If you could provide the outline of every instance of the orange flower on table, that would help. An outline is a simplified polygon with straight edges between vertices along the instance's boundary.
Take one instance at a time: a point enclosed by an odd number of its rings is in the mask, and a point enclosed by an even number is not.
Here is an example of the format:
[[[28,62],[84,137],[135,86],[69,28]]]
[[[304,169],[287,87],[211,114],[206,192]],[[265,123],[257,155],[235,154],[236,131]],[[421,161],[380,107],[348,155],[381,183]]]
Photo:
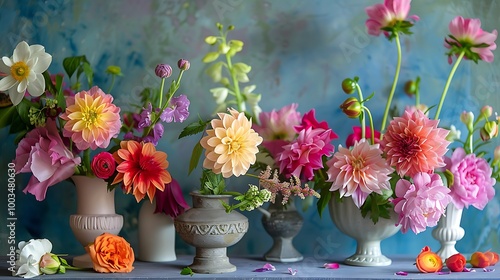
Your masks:
[[[147,194],[151,202],[155,196],[156,190],[164,191],[166,184],[170,183],[172,179],[170,174],[166,169],[169,164],[167,160],[167,154],[156,150],[155,146],[151,143],[147,143],[130,140],[120,142],[120,149],[116,151],[113,155],[118,165],[116,169],[118,173],[112,183],[114,185],[123,181],[123,188],[126,194],[132,193],[138,202],[144,198]]]
[[[480,268],[484,268],[490,266],[490,259],[485,253],[481,252],[474,252],[471,256],[470,262],[473,267]]]
[[[499,254],[495,252],[488,251],[484,253],[488,258],[490,263],[490,266],[495,265],[499,260]]]
[[[133,250],[128,242],[124,238],[109,233],[105,233],[95,238],[95,242],[84,248],[89,254],[93,263],[93,269],[96,271],[101,273],[130,272],[134,269],[133,265],[135,258]]]
[[[425,246],[417,257],[416,260],[416,265],[419,271],[423,272],[424,273],[432,273],[436,272],[441,271],[443,264],[442,260],[436,253],[432,252],[429,246]]]

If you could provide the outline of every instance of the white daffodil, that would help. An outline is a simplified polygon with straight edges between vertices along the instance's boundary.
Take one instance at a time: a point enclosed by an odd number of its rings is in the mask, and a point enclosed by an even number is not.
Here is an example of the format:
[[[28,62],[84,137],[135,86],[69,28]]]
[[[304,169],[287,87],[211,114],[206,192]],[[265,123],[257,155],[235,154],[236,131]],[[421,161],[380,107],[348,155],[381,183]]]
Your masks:
[[[27,89],[29,94],[36,97],[41,95],[45,90],[45,81],[42,73],[47,70],[52,60],[52,56],[45,52],[45,48],[41,45],[33,45],[29,46],[24,40],[15,47],[12,58],[4,56],[0,61],[0,71],[8,75],[0,80],[0,91],[8,91],[10,99],[14,105],[19,104],[22,100]]]
[[[43,255],[51,252],[52,248],[51,242],[47,239],[32,239],[27,242],[23,241],[19,243],[17,252],[19,257],[16,263],[16,269],[17,271],[12,274],[15,276],[19,276],[25,278],[31,278],[37,276],[41,274],[40,267],[40,261]]]

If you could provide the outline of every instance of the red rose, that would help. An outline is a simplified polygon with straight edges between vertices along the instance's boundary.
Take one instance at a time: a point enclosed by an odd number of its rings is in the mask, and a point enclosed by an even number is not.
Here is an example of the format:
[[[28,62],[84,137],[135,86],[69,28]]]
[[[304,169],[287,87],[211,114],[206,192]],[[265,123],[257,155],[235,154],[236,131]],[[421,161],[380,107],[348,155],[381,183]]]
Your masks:
[[[449,270],[453,272],[461,272],[464,270],[466,263],[466,259],[462,254],[458,253],[456,254],[455,254],[446,259],[446,265]]]
[[[111,153],[105,152],[101,152],[94,157],[91,163],[91,168],[96,177],[103,179],[107,179],[114,174],[116,165],[115,161]]]

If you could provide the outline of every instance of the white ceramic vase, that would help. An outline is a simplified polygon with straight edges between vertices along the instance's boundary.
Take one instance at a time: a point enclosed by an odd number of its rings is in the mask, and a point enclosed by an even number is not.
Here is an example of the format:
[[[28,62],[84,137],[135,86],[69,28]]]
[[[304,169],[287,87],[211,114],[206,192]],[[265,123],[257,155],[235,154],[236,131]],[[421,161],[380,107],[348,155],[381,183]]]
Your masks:
[[[394,235],[399,231],[400,226],[394,226],[397,222],[397,217],[396,212],[392,214],[391,219],[380,218],[376,225],[368,216],[363,218],[360,211],[349,196],[340,203],[333,198],[329,201],[329,210],[331,218],[339,230],[357,241],[356,253],[344,260],[347,265],[362,266],[387,266],[391,264],[391,260],[382,254],[381,247],[381,241]]]
[[[176,260],[175,243],[175,230],[173,218],[163,212],[159,213],[154,213],[156,206],[156,200],[155,198],[151,204],[149,200],[145,200],[142,204],[139,212],[138,223],[138,259],[142,261],[153,262],[167,262]]]
[[[234,245],[241,239],[248,230],[249,223],[247,217],[236,211],[227,214],[220,201],[229,203],[230,195],[201,195],[196,192],[190,192],[193,200],[193,207],[188,210],[174,219],[175,228],[180,237],[187,243],[196,248],[196,253],[192,264],[189,266],[193,272],[203,274],[214,274],[232,272],[236,271],[237,267],[230,263],[227,254],[227,247]]]
[[[444,261],[449,257],[459,252],[455,248],[456,242],[462,239],[465,234],[465,230],[460,226],[463,209],[458,209],[453,203],[449,203],[446,208],[445,215],[441,217],[436,228],[433,229],[432,234],[435,239],[441,244],[441,248],[436,252],[442,259]]]
[[[83,176],[71,176],[75,185],[77,194],[77,213],[70,216],[70,226],[76,238],[81,244],[85,248],[89,243],[93,243],[96,237],[106,232],[117,235],[123,226],[123,217],[115,213],[115,207],[114,198],[115,190],[108,191],[106,182],[100,178]],[[93,266],[90,256],[87,253],[73,258],[73,266],[81,268],[92,268]]]

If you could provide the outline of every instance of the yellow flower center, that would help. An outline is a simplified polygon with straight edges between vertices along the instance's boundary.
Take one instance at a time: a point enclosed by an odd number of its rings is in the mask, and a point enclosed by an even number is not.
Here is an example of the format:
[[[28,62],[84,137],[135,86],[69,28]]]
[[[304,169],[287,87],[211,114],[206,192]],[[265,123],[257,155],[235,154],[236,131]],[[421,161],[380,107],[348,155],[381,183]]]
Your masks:
[[[96,112],[95,108],[89,107],[91,108],[85,108],[82,113],[82,120],[87,128],[91,126],[94,126],[100,113]]]
[[[19,61],[12,65],[10,70],[13,78],[18,81],[21,81],[27,78],[29,74],[30,70],[26,63],[23,61]]]
[[[238,141],[235,141],[229,137],[224,137],[221,141],[222,143],[228,147],[228,154],[231,154],[239,150],[240,146],[241,146],[239,142],[238,144]]]

